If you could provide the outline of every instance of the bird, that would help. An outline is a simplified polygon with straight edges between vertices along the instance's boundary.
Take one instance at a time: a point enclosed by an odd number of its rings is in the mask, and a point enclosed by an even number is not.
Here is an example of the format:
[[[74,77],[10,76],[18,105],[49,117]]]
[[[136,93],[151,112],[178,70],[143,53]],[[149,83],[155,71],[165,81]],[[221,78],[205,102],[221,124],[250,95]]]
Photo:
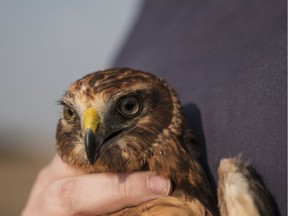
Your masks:
[[[113,215],[218,215],[217,203],[206,174],[198,160],[195,150],[197,146],[185,130],[183,122],[182,106],[175,91],[165,80],[147,72],[129,68],[112,68],[91,73],[72,83],[59,102],[63,108],[57,127],[56,136],[56,151],[65,163],[83,170],[87,173],[151,171],[161,176],[171,179],[173,190],[169,196],[156,199],[134,207],[129,207],[110,214]]]
[[[274,216],[279,215],[275,202],[272,196],[268,190],[265,186],[260,176],[255,169],[247,162],[241,160],[241,155],[236,157],[226,158],[222,158],[219,165],[218,170],[218,186],[217,190],[218,196],[218,203],[220,214],[222,216]]]

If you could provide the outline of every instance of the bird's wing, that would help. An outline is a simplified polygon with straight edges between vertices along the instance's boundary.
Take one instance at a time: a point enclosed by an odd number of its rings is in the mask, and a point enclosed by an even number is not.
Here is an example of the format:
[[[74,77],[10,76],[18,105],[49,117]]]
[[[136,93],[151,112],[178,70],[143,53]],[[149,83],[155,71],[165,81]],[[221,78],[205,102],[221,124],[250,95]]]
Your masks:
[[[164,197],[160,198],[147,202],[135,207],[127,208],[115,213],[109,215],[114,216],[131,216],[129,215],[138,216],[175,216],[173,215],[189,216],[193,215],[194,216],[209,216],[208,212],[206,210],[202,204],[198,201],[197,200],[190,202],[189,203],[174,197],[168,196],[169,197]]]

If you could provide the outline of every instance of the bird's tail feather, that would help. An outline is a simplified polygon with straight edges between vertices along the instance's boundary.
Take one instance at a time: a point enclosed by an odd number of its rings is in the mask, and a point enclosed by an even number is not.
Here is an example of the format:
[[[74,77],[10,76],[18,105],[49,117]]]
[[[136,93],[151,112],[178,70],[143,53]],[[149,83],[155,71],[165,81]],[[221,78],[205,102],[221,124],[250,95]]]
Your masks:
[[[225,158],[221,160],[218,170],[218,203],[219,209],[221,216],[235,216],[239,215],[244,216],[273,216],[278,215],[277,208],[272,198],[272,197],[255,171],[249,164],[242,161],[240,157],[235,157],[233,158]]]

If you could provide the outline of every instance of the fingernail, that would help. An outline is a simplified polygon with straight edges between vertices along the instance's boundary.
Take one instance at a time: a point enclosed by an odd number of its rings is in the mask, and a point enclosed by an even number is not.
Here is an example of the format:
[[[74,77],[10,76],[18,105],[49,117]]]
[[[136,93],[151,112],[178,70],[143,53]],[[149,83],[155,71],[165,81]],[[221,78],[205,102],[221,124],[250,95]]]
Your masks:
[[[147,186],[149,190],[153,193],[163,195],[169,195],[171,187],[171,183],[170,180],[160,176],[150,175],[147,180]]]

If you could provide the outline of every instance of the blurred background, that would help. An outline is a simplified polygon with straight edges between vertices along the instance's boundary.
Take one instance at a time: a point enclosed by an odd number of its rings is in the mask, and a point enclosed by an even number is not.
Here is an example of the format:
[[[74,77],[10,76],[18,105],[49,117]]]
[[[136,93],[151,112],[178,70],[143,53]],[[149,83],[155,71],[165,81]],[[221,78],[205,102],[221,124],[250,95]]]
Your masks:
[[[106,68],[113,62],[134,23],[141,8],[142,0],[107,0],[87,1],[65,0],[59,1],[55,0],[45,1],[29,0],[25,1],[17,0],[0,0],[0,100],[0,185],[1,189],[0,202],[0,215],[19,215],[25,203],[34,180],[39,169],[49,162],[55,152],[55,134],[57,122],[61,108],[56,104],[66,89],[72,82],[86,74],[93,71]]]

